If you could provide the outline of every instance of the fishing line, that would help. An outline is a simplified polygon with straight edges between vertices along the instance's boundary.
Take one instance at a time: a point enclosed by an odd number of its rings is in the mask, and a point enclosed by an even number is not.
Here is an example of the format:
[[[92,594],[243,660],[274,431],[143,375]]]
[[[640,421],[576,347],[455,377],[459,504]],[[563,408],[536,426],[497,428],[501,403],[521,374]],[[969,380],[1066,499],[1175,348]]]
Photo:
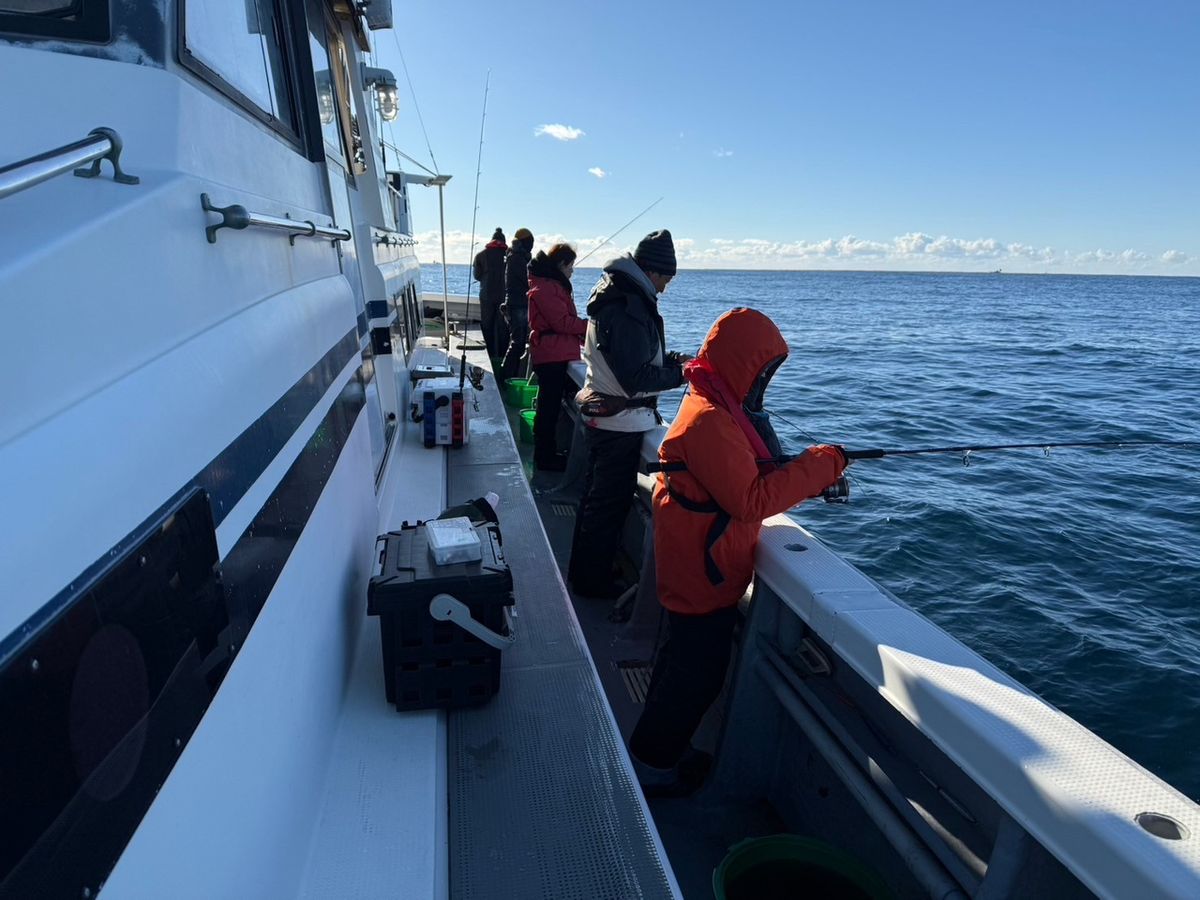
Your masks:
[[[874,448],[858,450],[842,449],[848,461],[883,458],[890,456],[912,456],[925,454],[962,453],[964,465],[969,465],[969,454],[978,451],[1041,449],[1048,457],[1050,449],[1063,448],[1094,449],[1160,448],[1183,449],[1200,449],[1200,441],[1089,441],[1085,442],[1047,442],[989,445],[969,445],[906,449],[892,449]],[[838,480],[819,494],[827,502],[846,503],[849,499],[849,483],[845,476],[840,476]],[[680,460],[647,464],[648,473],[670,473],[687,471],[687,464]],[[782,454],[776,457],[756,459],[759,464],[786,464],[798,458],[799,454]]]
[[[1115,449],[1161,447],[1180,449],[1191,449],[1200,448],[1200,441],[1089,441],[1085,442],[1046,442],[988,445],[970,445],[906,449],[890,449],[876,448],[844,451],[849,460],[882,458],[890,456],[906,456],[945,453],[962,453],[964,465],[969,465],[969,455],[974,452],[984,451],[1036,449],[1041,450],[1048,456],[1051,449],[1071,448],[1094,449]]]
[[[473,211],[471,229],[471,242],[467,266],[470,267],[474,258],[475,235],[478,209],[478,195],[481,172],[481,164],[487,105],[490,83],[490,68],[486,76],[477,160],[477,169],[474,190]],[[471,279],[468,274],[463,336],[460,340],[460,348],[461,354],[459,391],[462,392],[466,376],[466,356],[470,322],[469,313],[471,293]],[[448,314],[445,324],[448,341],[449,325]]]
[[[577,266],[596,252],[602,247],[609,243],[622,232],[652,209],[665,198],[661,196],[632,219],[603,241],[585,255],[576,261]]]
[[[434,169],[440,171],[434,155],[432,149],[419,106],[419,102],[408,71],[405,57],[395,29],[391,29],[394,42],[399,54],[409,88],[413,98],[414,107],[422,130]]]
[[[768,415],[779,420],[784,424],[795,430],[802,436],[816,444],[826,444],[830,442],[821,439],[797,425],[785,417],[771,410]],[[862,480],[844,471],[843,476],[849,484],[861,489],[864,496],[869,494]]]

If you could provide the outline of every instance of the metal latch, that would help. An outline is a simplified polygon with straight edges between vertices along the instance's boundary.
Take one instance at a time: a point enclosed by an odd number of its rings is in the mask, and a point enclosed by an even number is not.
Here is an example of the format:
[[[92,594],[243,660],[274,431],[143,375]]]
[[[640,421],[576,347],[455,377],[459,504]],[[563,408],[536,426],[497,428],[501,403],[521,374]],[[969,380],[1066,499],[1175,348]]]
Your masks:
[[[827,657],[810,637],[805,637],[799,643],[792,656],[792,660],[805,668],[810,676],[822,676],[831,674],[832,668]]]
[[[509,607],[504,608],[506,634],[499,634],[489,629],[474,619],[468,607],[463,603],[450,595],[442,593],[434,596],[429,607],[430,614],[434,619],[452,622],[478,639],[497,649],[502,650],[514,643],[516,638],[515,632]]]

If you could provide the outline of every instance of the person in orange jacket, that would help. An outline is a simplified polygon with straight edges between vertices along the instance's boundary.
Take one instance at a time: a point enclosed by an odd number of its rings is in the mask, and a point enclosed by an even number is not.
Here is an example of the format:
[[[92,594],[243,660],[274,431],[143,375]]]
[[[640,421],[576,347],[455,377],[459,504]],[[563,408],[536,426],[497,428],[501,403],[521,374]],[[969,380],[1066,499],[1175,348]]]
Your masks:
[[[690,748],[690,738],[724,683],[739,615],[737,605],[753,577],[757,540],[763,520],[818,495],[837,480],[848,463],[841,447],[818,444],[785,465],[771,461],[781,456],[779,444],[762,405],[767,384],[788,355],[788,347],[777,327],[764,313],[740,307],[722,315],[711,328],[697,357],[683,368],[691,388],[659,449],[660,461],[674,470],[660,473],[653,497],[653,524],[658,596],[669,617],[668,641],[658,652],[646,705],[628,744],[635,769],[647,795],[683,795],[696,789],[706,774],[712,758]]]

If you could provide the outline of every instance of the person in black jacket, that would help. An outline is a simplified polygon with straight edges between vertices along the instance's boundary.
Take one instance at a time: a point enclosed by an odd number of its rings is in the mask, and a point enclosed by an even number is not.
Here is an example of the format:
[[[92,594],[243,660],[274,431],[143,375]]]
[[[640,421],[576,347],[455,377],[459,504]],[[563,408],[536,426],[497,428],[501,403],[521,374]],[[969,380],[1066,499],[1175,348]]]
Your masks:
[[[612,571],[624,523],[633,500],[644,435],[661,421],[656,408],[657,393],[683,385],[682,365],[691,355],[667,352],[663,319],[659,313],[657,298],[676,274],[676,258],[669,230],[650,233],[639,243],[633,256],[626,255],[607,264],[586,306],[589,321],[582,355],[588,366],[584,388],[578,398],[587,436],[588,462],[584,492],[576,519],[568,577],[576,595],[611,599],[621,593]]]
[[[528,228],[519,228],[515,233],[513,241],[505,260],[505,300],[501,308],[508,326],[509,342],[501,368],[500,381],[518,377],[521,358],[524,354],[528,335],[528,317],[527,296],[529,288],[527,268],[530,262],[534,239]]]
[[[480,320],[483,339],[490,359],[500,359],[508,345],[507,327],[498,311],[504,299],[504,283],[505,255],[508,249],[503,231],[497,227],[490,242],[475,256],[473,268],[474,277],[479,283]]]

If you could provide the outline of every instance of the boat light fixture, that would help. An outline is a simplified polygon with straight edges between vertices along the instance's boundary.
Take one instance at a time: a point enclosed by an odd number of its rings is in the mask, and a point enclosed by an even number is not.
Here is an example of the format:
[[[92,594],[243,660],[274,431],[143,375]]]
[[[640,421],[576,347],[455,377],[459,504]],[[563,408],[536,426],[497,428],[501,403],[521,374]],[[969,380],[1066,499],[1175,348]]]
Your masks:
[[[397,83],[394,75],[389,69],[370,67],[362,64],[362,80],[365,85],[374,86],[379,112],[384,121],[392,121],[396,119],[398,112],[398,106]]]

